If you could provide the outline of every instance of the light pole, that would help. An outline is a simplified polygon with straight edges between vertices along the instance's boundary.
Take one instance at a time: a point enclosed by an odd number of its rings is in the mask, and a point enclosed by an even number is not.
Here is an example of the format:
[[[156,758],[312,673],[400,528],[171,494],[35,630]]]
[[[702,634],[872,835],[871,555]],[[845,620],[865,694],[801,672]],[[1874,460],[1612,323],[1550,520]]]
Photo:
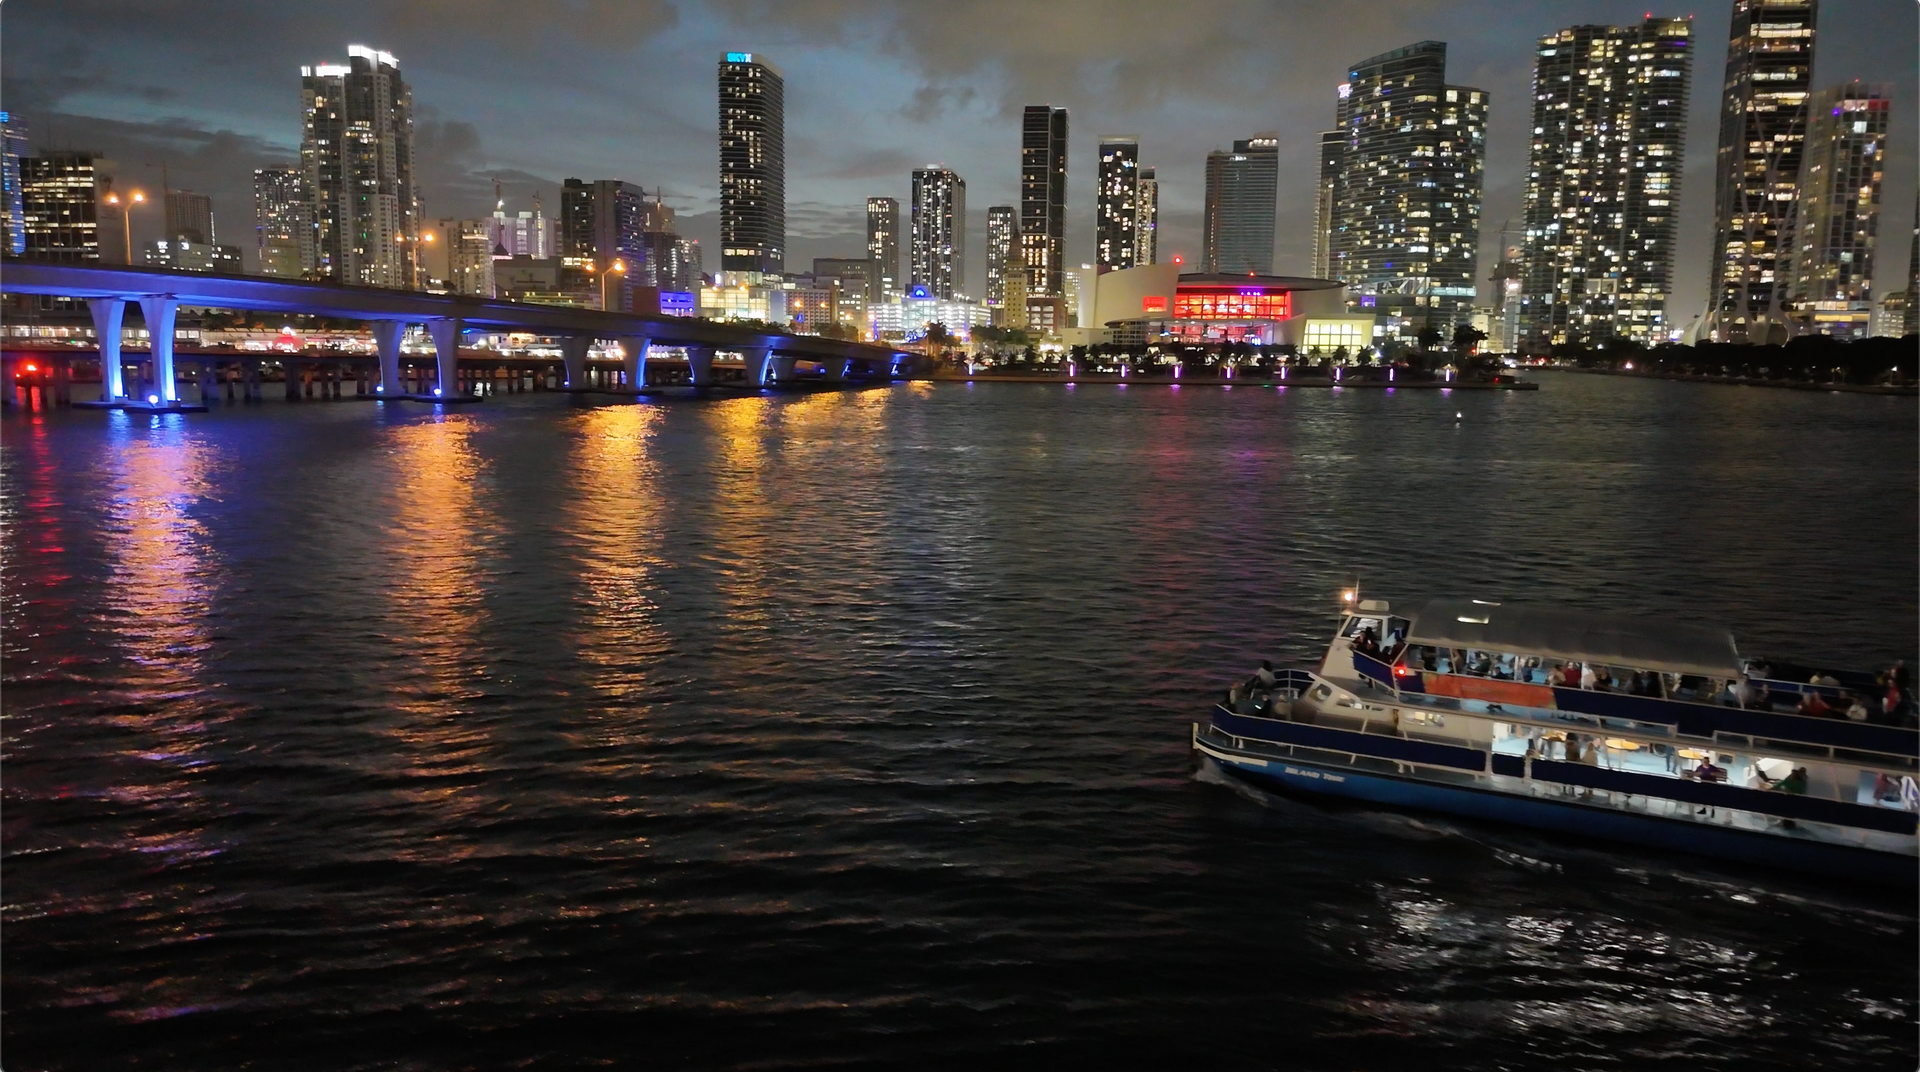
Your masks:
[[[623,260],[615,259],[604,272],[600,273],[600,289],[601,311],[608,311],[609,307],[608,282],[613,275],[625,273],[626,267]],[[589,271],[594,270],[589,266]]]
[[[126,262],[130,266],[134,265],[131,254],[130,221],[132,206],[145,203],[144,193],[132,190],[125,208],[122,212]],[[105,198],[107,205],[122,206],[122,200],[117,193],[109,192]]]

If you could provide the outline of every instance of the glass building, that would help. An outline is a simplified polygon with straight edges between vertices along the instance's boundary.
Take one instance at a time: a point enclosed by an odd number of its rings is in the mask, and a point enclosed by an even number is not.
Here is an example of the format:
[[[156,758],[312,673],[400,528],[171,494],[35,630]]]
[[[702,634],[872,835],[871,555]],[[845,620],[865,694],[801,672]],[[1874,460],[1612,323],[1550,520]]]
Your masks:
[[[1139,149],[1137,136],[1102,137],[1099,141],[1098,185],[1096,203],[1096,265],[1101,272],[1134,267],[1138,255]]]
[[[1443,328],[1468,318],[1474,297],[1488,95],[1482,90],[1446,84],[1446,44],[1424,41],[1361,61],[1352,67],[1336,103],[1336,116],[1345,132],[1329,247],[1333,278],[1341,278],[1365,305],[1394,316],[1398,331],[1409,337],[1428,324]]]
[[[943,168],[915,169],[912,178],[910,268],[910,285],[924,288],[935,297],[946,300],[962,297],[965,276],[964,265],[966,206],[964,180],[953,171]]]
[[[106,181],[100,174],[100,161],[92,152],[45,152],[22,160],[23,257],[66,263],[90,263],[102,260],[100,221],[100,193]],[[110,236],[117,248],[109,263],[125,263],[125,255],[119,248],[123,235]]]
[[[1206,197],[1203,221],[1203,272],[1210,273],[1267,275],[1272,271],[1278,172],[1278,134],[1260,134],[1251,139],[1236,141],[1232,150],[1209,152],[1206,165]]]
[[[1723,341],[1755,341],[1785,335],[1786,284],[1792,244],[1790,213],[1794,210],[1807,124],[1817,9],[1817,0],[1735,0],[1732,13],[1716,163],[1715,225],[1708,313],[1713,338]]]
[[[418,285],[417,247],[420,211],[413,174],[413,125],[410,88],[403,81],[394,55],[354,44],[348,48],[348,63],[302,67],[303,137],[301,159],[314,204],[316,273],[322,278],[361,285],[413,289]]]
[[[1010,273],[1020,273],[1020,268],[1017,255],[1019,230],[1017,209],[1013,206],[992,206],[987,211],[987,244],[985,305],[995,309],[1005,307],[1007,296],[1006,282]]]
[[[1637,26],[1581,25],[1539,39],[1535,65],[1521,308],[1521,346],[1536,351],[1574,339],[1593,344],[1617,336],[1652,345],[1670,338],[1666,305],[1672,282],[1692,45],[1690,19],[1650,17]]]
[[[1155,168],[1144,167],[1139,170],[1136,216],[1136,266],[1157,263],[1158,212],[1158,183]]]
[[[26,152],[26,123],[5,111],[0,111],[0,244],[6,254],[18,256],[25,252],[24,213],[21,161]]]
[[[1809,123],[1800,172],[1792,266],[1792,302],[1797,317],[1814,332],[1849,338],[1868,337],[1873,313],[1872,280],[1892,90],[1891,85],[1853,83],[1820,91],[1811,98]]]
[[[1031,104],[1023,112],[1021,170],[1021,262],[1026,272],[1028,293],[1032,296],[1060,297],[1063,291],[1068,119],[1067,109]]]
[[[721,270],[731,272],[780,273],[784,271],[785,223],[784,176],[784,81],[778,69],[748,52],[726,52],[719,63],[719,132],[721,204]]]

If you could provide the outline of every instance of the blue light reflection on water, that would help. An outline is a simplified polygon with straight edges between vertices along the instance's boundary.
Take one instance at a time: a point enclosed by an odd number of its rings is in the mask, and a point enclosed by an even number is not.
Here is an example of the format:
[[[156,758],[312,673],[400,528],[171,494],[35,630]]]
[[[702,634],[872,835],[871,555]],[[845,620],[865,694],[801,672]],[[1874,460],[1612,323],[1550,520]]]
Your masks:
[[[130,1055],[201,1068],[234,1066],[271,1046],[281,1067],[452,1066],[654,1056],[696,1066],[786,1061],[1229,1060],[1304,1066],[1578,1066],[1600,1052],[1631,1062],[1885,1068],[1915,1063],[1911,908],[1778,879],[1415,817],[1248,798],[1190,775],[1186,726],[1211,695],[1261,657],[1312,659],[1336,591],[1358,572],[1370,595],[1482,594],[1642,611],[1734,627],[1746,648],[1865,666],[1914,652],[1916,445],[1911,401],[1555,376],[1540,393],[1054,389],[996,384],[610,407],[525,395],[457,411],[335,405],[226,407],[205,415],[23,414],[4,424],[5,787],[7,1043],[23,1067],[94,1068]]]

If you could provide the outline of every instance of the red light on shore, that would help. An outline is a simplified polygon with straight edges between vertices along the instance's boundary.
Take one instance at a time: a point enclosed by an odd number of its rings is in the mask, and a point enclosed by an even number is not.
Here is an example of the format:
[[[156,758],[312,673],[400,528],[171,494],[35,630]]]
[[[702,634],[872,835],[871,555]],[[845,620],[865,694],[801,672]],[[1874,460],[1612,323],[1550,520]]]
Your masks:
[[[22,370],[27,373],[33,373],[37,371],[37,366],[34,364],[29,362],[22,366]]]

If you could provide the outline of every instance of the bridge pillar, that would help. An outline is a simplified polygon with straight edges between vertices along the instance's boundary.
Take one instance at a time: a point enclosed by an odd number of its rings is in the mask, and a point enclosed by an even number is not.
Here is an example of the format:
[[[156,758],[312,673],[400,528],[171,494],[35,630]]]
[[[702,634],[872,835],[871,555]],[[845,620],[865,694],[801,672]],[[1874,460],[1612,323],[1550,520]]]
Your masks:
[[[770,347],[742,350],[748,385],[763,387],[769,382],[769,375],[773,370],[773,353]]]
[[[401,343],[408,325],[405,321],[385,320],[373,322],[372,329],[378,354],[379,368],[379,378],[374,393],[386,396],[397,396],[405,393],[400,377],[400,361]]]
[[[586,365],[587,354],[594,340],[588,337],[566,336],[560,339],[564,367],[565,381],[562,385],[564,389],[579,390],[587,388]]]
[[[830,382],[839,383],[845,382],[849,377],[854,359],[848,358],[846,359],[830,359],[824,362],[827,378]]]
[[[174,334],[178,301],[170,295],[150,295],[139,298],[150,337],[154,385],[153,392],[161,404],[178,402],[178,392],[174,377]]]
[[[458,365],[458,350],[463,322],[457,317],[428,321],[427,327],[436,351],[438,382],[433,394],[442,397],[452,397],[459,393],[457,369]]]
[[[712,366],[714,351],[709,347],[689,346],[685,348],[689,366],[690,380],[698,388],[712,385]]]
[[[650,349],[650,339],[643,336],[630,336],[618,341],[623,355],[627,385],[631,389],[637,391],[644,389],[646,366]]]
[[[126,397],[121,349],[123,320],[126,306],[124,300],[117,298],[88,299],[88,304],[94,322],[100,355],[103,401],[111,401]]]
[[[774,380],[782,384],[790,383],[794,378],[796,359],[792,357],[782,356],[776,356],[771,359],[771,371]]]

